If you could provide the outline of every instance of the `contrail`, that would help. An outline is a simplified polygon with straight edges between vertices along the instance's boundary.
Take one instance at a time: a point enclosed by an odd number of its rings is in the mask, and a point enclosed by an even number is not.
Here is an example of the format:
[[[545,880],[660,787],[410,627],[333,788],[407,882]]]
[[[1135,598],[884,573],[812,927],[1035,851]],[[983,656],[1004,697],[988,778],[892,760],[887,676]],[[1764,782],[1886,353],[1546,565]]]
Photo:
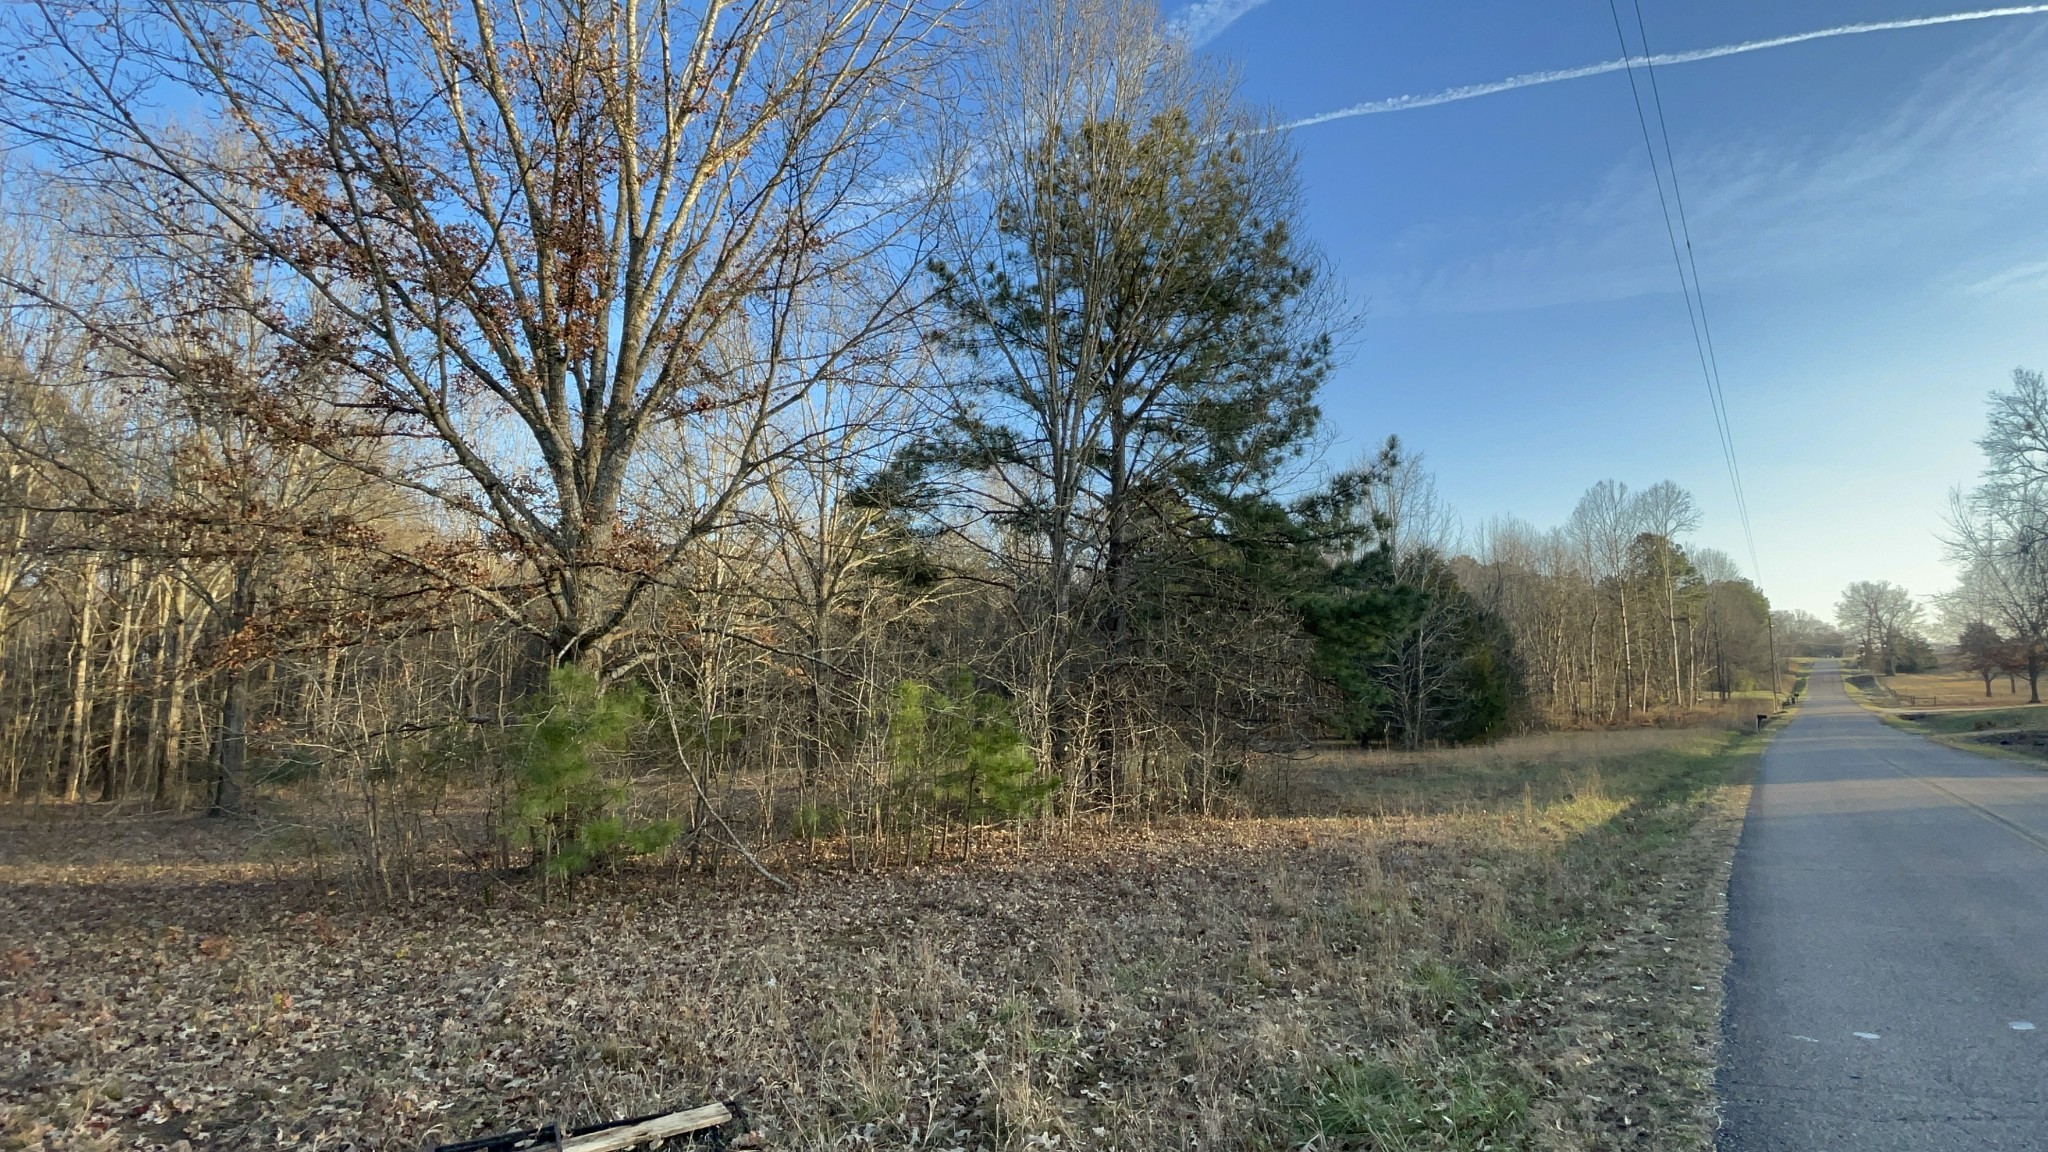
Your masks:
[[[1196,0],[1169,22],[1169,27],[1189,43],[1198,47],[1213,39],[1238,19],[1253,9],[1262,6],[1268,0]]]
[[[2048,4],[2034,4],[1944,15],[1854,24],[1712,48],[1613,60],[1571,68],[1529,73],[1493,82],[1462,86],[1428,94],[1398,96],[1364,103],[1295,120],[1283,127],[1299,128],[1342,119],[1433,106],[1524,88],[1620,71],[1630,66],[1681,64],[1759,51],[1819,39],[1998,18],[2048,14]]]

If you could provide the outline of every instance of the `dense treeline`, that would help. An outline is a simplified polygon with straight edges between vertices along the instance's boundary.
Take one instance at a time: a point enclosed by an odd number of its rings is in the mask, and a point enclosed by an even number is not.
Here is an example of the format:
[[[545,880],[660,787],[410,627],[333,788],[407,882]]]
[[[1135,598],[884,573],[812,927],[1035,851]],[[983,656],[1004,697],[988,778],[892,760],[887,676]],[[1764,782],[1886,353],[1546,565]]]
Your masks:
[[[1771,620],[1768,602],[1726,554],[1704,547],[1686,549],[1680,539],[1697,526],[1698,512],[1690,495],[1667,480],[1635,493],[1616,481],[1598,483],[1583,496],[1565,525],[1542,532],[1520,522],[1489,524],[1461,575],[1478,603],[1507,623],[1532,703],[1549,721],[1575,724],[1624,723],[1743,692],[1772,690]]]
[[[1763,599],[1722,556],[1678,544],[1697,519],[1683,491],[1597,486],[1565,529],[1493,528],[1464,556],[1400,446],[1315,482],[1319,390],[1349,324],[1318,253],[1304,241],[1288,145],[1141,5],[1071,2],[959,15],[897,0],[585,10],[519,2],[425,9],[267,1],[257,8],[164,0],[74,20],[66,8],[25,5],[9,18],[0,118],[10,154],[0,246],[0,431],[6,462],[0,584],[0,750],[8,795],[246,811],[257,786],[289,786],[311,801],[307,847],[347,852],[395,892],[429,838],[486,862],[549,861],[558,875],[682,837],[695,855],[796,835],[856,856],[924,851],[991,823],[1218,810],[1249,759],[1328,734],[1408,745],[1481,738],[1518,724],[1627,722],[1753,686],[1768,666]],[[221,112],[204,132],[164,108]]]
[[[1368,552],[1338,565],[1336,579],[1359,587],[1335,612],[1324,599],[1309,604],[1307,619],[1325,679],[1346,687],[1351,735],[1413,747],[1433,741],[1473,740],[1516,726],[1583,726],[1653,722],[1746,692],[1771,690],[1772,624],[1767,600],[1723,552],[1682,542],[1699,520],[1691,495],[1666,480],[1637,493],[1616,480],[1597,483],[1583,496],[1565,525],[1546,530],[1518,521],[1491,522],[1467,540],[1416,458],[1390,444],[1367,499],[1379,529]]]

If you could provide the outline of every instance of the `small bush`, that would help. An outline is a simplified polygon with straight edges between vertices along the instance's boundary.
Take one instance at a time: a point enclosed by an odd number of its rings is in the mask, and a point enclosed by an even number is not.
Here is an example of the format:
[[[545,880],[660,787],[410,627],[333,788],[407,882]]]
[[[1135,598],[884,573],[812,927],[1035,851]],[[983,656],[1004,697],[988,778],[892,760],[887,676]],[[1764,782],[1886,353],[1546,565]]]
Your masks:
[[[317,778],[325,767],[322,750],[297,744],[290,744],[266,755],[252,759],[248,779],[257,785],[289,786]]]
[[[794,835],[807,840],[835,835],[845,826],[845,812],[837,806],[830,804],[804,804],[798,806],[791,815],[791,830]]]
[[[627,789],[606,771],[608,762],[625,747],[633,732],[644,722],[648,710],[644,693],[636,688],[602,689],[594,675],[576,668],[560,668],[551,673],[547,689],[528,703],[524,720],[515,730],[512,818],[514,839],[529,846],[549,877],[562,878],[582,873],[611,857],[656,851],[674,839],[677,829],[672,822],[632,822],[620,811],[628,798]]]
[[[896,771],[898,788],[910,806],[967,824],[1021,819],[1037,813],[1060,784],[1057,778],[1040,774],[1014,721],[1012,707],[1005,697],[976,689],[971,673],[960,671],[943,688],[911,681],[901,683],[890,722],[889,752]]]

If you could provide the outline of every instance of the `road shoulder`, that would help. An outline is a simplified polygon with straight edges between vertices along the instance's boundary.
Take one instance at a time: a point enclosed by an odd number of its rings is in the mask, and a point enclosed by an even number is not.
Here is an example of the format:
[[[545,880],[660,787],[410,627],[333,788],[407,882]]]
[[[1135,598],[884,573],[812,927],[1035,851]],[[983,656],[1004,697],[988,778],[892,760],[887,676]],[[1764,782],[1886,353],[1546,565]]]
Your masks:
[[[1629,1108],[1660,1123],[1662,1131],[1643,1131],[1632,1146],[1672,1149],[1712,1149],[1720,1121],[1718,1081],[1727,975],[1731,961],[1727,920],[1729,881],[1754,783],[1762,743],[1744,750],[1727,780],[1693,801],[1693,823],[1660,864],[1661,879],[1645,888],[1647,900],[1612,938],[1613,952],[1584,974],[1581,1051],[1589,1061],[1604,1061],[1608,1068],[1602,1079],[1632,1096]]]

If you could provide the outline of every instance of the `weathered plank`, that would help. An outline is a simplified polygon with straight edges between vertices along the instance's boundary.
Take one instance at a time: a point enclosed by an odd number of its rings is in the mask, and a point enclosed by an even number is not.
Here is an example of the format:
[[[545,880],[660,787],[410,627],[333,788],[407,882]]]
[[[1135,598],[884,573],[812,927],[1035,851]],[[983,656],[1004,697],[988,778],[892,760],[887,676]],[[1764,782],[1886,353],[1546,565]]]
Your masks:
[[[723,1124],[733,1119],[733,1114],[725,1104],[719,1103],[651,1118],[639,1123],[566,1138],[561,1141],[560,1152],[616,1152],[641,1144],[686,1134]]]

